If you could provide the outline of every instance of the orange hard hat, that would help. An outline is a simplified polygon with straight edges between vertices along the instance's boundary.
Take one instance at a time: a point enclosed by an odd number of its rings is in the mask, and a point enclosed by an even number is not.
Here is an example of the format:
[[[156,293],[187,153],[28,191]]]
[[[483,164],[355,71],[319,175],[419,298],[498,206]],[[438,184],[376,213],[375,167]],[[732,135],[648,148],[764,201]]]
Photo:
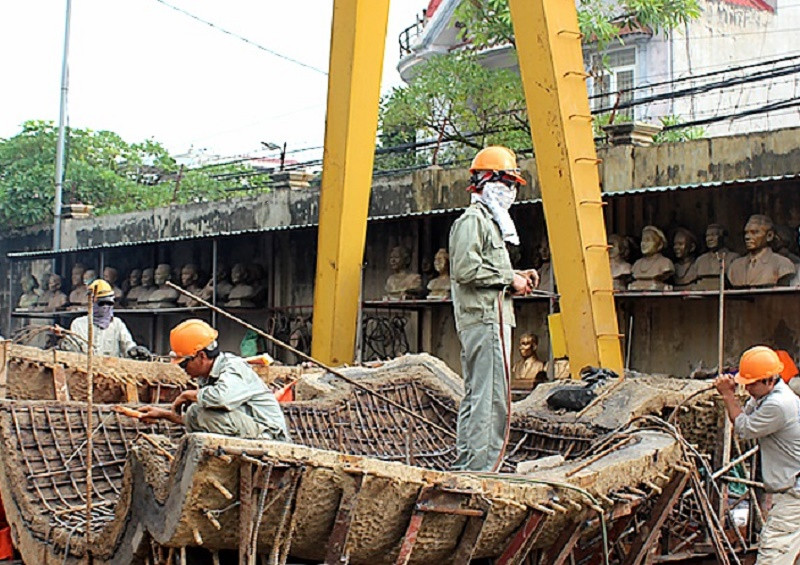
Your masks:
[[[774,376],[780,375],[784,368],[784,366],[776,352],[770,348],[765,346],[756,346],[749,349],[742,354],[739,364],[739,370],[735,378],[736,382],[746,385]]]
[[[781,373],[782,380],[787,383],[799,374],[797,367],[790,355],[784,350],[775,350],[784,367]]]
[[[217,338],[218,332],[207,323],[199,319],[189,319],[179,324],[170,331],[170,341],[172,362],[178,363],[187,357],[192,357],[202,350],[213,344]]]
[[[489,146],[478,152],[474,158],[470,167],[470,173],[475,173],[478,171],[492,171],[503,172],[522,185],[526,184],[525,180],[518,169],[516,156],[512,150],[503,146]]]

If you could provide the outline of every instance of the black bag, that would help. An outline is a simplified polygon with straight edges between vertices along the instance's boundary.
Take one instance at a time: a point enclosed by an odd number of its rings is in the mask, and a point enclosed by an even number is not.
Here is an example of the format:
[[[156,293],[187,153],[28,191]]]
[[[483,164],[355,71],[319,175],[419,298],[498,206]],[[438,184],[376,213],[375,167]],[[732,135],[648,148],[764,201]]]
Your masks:
[[[581,386],[564,386],[554,391],[547,397],[546,401],[549,407],[554,410],[565,409],[569,411],[578,411],[584,408],[596,397],[596,393],[592,389]]]
[[[597,386],[603,383],[610,378],[618,378],[618,375],[613,371],[607,369],[591,367],[586,367],[581,371],[582,381],[586,384],[580,385],[565,385],[555,390],[547,397],[546,401],[549,407],[554,410],[564,409],[568,411],[579,411],[588,406],[597,395],[594,390]]]

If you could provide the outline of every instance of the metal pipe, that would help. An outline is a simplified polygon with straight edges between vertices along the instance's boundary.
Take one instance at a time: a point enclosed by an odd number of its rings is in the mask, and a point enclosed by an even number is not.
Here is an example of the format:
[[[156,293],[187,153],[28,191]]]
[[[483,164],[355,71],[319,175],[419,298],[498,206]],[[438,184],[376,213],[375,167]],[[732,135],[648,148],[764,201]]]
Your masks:
[[[217,281],[218,259],[218,241],[216,237],[212,241],[212,303],[214,307],[216,307],[217,301]],[[212,326],[216,327],[217,322],[216,315],[216,311],[212,310]]]
[[[718,331],[718,375],[723,375],[724,345],[724,309],[725,255],[718,252],[716,254],[720,265],[719,288]],[[722,444],[722,458],[721,463],[723,468],[727,467],[730,462],[731,458],[732,424],[729,418],[724,418]],[[721,521],[727,513],[728,501],[728,488],[722,489],[719,499],[718,514]]]
[[[382,394],[372,390],[360,383],[346,376],[342,373],[285,343],[260,329],[218,307],[213,305],[200,297],[167,280],[165,284],[169,287],[209,308],[227,318],[254,332],[275,344],[291,352],[302,359],[314,364],[351,385],[373,396],[382,400],[388,404],[451,437],[456,439],[456,434],[449,430],[423,417],[401,404]]]
[[[58,251],[61,247],[61,220],[62,196],[64,169],[64,160],[66,131],[65,124],[67,108],[68,78],[68,54],[71,13],[71,0],[66,0],[66,9],[64,43],[62,66],[59,119],[56,157],[54,211],[53,240],[53,250]]]

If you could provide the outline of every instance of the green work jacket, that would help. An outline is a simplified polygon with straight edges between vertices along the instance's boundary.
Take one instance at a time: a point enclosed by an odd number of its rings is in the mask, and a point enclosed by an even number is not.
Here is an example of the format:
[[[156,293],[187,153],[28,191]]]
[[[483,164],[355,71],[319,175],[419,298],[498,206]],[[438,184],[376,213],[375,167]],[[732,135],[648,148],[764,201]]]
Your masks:
[[[489,211],[483,204],[474,203],[455,221],[451,229],[449,240],[450,272],[455,322],[458,331],[478,323],[500,323],[498,297],[502,295],[502,323],[514,326],[515,322],[512,300],[506,290],[513,281],[514,272],[499,227],[493,219]]]

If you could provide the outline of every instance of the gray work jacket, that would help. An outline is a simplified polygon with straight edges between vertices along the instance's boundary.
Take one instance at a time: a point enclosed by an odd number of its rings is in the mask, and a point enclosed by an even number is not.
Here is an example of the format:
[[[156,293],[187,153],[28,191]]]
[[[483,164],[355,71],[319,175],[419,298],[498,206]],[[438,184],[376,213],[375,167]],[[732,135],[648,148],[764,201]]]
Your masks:
[[[744,411],[735,419],[734,430],[738,436],[745,439],[757,439],[760,447],[762,475],[763,481],[768,491],[773,492],[785,490],[794,486],[800,469],[800,400],[783,381],[779,380],[771,392],[758,400],[751,398],[745,406]]]
[[[488,209],[482,203],[473,203],[454,223],[450,231],[449,244],[451,286],[456,328],[460,331],[472,325],[482,323],[500,323],[498,296],[502,303],[503,323],[514,326],[515,322],[512,299],[505,291],[513,281],[514,272],[499,228]]]
[[[285,437],[288,441],[289,435],[284,415],[274,395],[271,391],[244,359],[230,353],[220,353],[213,365],[208,377],[198,379],[199,389],[197,397],[198,406],[205,409],[230,411],[240,410],[268,429],[273,437]]]

